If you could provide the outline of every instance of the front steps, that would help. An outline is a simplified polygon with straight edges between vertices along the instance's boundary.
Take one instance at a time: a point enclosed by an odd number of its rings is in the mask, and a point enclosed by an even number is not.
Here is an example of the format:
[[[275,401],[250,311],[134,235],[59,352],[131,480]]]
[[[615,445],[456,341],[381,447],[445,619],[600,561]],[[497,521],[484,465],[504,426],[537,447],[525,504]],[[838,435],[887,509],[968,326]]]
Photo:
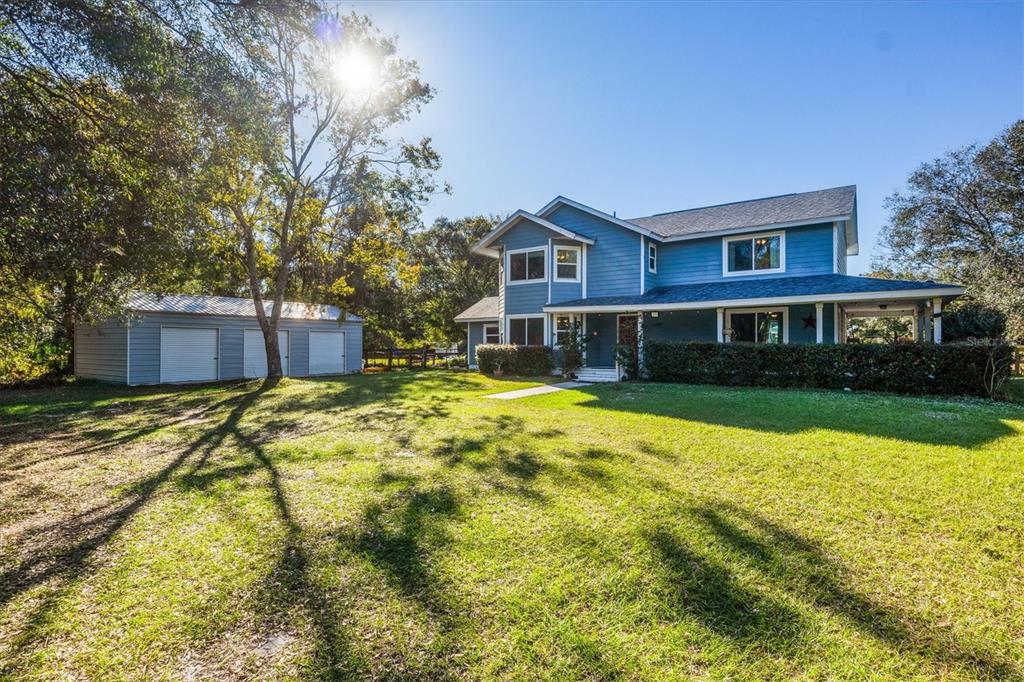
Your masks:
[[[575,372],[578,381],[588,383],[598,383],[615,382],[619,381],[619,376],[618,369],[614,368],[581,368]]]

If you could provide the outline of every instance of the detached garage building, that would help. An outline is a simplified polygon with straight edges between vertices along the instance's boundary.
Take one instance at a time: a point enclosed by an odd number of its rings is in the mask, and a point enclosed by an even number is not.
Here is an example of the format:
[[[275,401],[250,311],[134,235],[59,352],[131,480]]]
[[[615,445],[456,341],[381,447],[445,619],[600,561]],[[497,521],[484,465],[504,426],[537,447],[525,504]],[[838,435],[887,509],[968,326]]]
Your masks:
[[[255,315],[255,304],[251,299],[184,295],[133,294],[127,302],[125,320],[111,320],[97,327],[78,326],[75,337],[74,368],[77,376],[131,385],[211,381],[262,377],[267,375],[266,353],[262,334]],[[278,333],[283,373],[288,376],[330,375],[360,372],[362,365],[362,319],[332,306],[285,302],[278,325]],[[265,303],[268,316],[273,304]]]

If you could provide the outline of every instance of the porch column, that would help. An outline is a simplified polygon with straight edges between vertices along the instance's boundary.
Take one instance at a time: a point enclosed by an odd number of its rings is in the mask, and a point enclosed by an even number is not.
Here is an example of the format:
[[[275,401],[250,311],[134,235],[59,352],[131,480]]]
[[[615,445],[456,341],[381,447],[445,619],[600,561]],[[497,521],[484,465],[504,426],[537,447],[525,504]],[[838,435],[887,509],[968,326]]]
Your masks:
[[[932,300],[933,306],[933,325],[934,343],[941,344],[942,340],[942,302],[941,298],[936,298]]]
[[[717,330],[717,343],[723,343],[725,339],[724,336],[724,308],[716,308]]]
[[[638,311],[637,316],[637,364],[639,369],[642,370],[643,366],[643,327],[644,311]]]
[[[815,306],[816,311],[815,318],[816,340],[816,344],[823,344],[823,311],[824,303],[816,303]]]

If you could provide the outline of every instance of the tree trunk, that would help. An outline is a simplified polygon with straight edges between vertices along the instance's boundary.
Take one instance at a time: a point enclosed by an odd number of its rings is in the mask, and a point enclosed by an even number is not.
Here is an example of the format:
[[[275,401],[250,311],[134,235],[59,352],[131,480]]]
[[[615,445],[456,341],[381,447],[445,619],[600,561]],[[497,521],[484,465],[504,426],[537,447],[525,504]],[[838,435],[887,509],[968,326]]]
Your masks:
[[[73,276],[69,276],[66,280],[63,298],[62,325],[62,332],[64,336],[64,341],[67,345],[68,351],[67,359],[55,368],[59,374],[70,374],[74,372],[75,325],[77,302],[77,292]]]
[[[264,318],[261,327],[263,333],[267,357],[268,378],[279,378],[283,376],[283,370],[278,339],[276,320]]]
[[[258,276],[255,253],[255,240],[251,225],[240,207],[232,205],[232,210],[242,230],[245,250],[244,263],[248,278],[256,316],[264,338],[268,374],[267,379],[280,379],[283,375],[277,333],[277,328],[283,300],[283,284],[287,284],[287,274],[286,265],[278,271],[276,279],[278,285],[271,316],[267,317]],[[282,274],[281,269],[286,270]]]

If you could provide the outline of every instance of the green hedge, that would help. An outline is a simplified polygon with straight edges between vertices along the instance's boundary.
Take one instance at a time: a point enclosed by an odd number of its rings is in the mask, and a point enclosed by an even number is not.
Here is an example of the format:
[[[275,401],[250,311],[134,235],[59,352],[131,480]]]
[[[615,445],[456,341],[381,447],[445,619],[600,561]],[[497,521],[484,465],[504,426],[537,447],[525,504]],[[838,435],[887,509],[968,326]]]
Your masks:
[[[522,346],[507,344],[481,344],[476,347],[477,362],[481,372],[491,374],[500,369],[505,374],[528,376],[550,375],[553,367],[552,349],[545,346]]]
[[[703,383],[739,386],[798,387],[863,390],[910,394],[967,395],[998,398],[1003,385],[1009,377],[1013,351],[1009,345],[988,343],[934,345],[928,344],[909,344],[777,345],[773,344],[655,342],[644,345],[645,373],[652,382]]]

